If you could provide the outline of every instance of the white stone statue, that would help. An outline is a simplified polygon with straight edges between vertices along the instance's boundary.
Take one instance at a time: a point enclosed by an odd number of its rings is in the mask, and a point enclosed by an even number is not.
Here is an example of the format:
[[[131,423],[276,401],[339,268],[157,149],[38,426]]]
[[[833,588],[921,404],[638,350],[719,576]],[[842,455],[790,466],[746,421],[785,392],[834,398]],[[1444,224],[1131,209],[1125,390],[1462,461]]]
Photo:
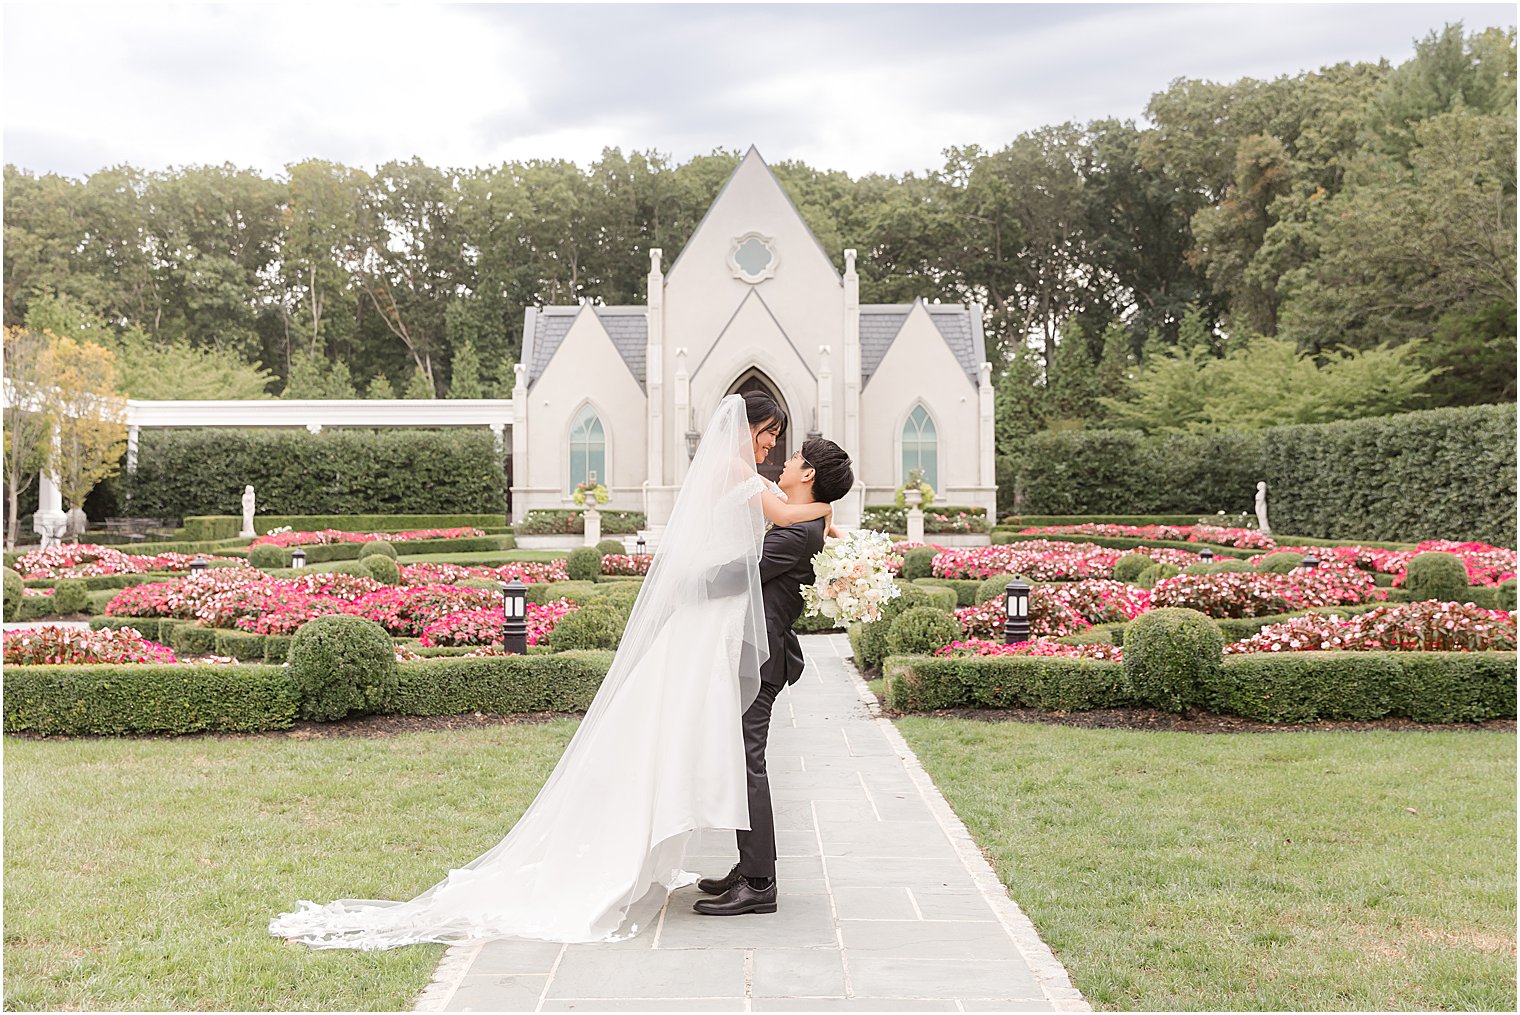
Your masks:
[[[254,486],[246,484],[242,499],[242,528],[239,534],[239,538],[255,538],[257,534],[254,528],[255,498]]]
[[[1266,497],[1267,485],[1264,480],[1257,483],[1257,490],[1255,502],[1255,509],[1258,521],[1259,531],[1264,535],[1271,535],[1267,515],[1267,501]]]

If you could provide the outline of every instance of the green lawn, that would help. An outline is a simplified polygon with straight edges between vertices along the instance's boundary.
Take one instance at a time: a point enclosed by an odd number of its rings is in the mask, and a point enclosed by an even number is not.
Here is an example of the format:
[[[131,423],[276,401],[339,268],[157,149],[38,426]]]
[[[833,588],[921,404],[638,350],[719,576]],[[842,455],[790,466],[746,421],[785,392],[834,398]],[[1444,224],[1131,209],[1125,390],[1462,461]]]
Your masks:
[[[1516,737],[1498,732],[1183,734],[907,717],[897,724],[1020,904],[1096,1008],[1143,1010],[1515,1010]]]
[[[7,737],[4,750],[5,1009],[406,1010],[430,979],[443,946],[415,946],[389,952],[313,951],[267,935],[267,921],[302,898],[323,902],[340,897],[408,899],[496,843],[530,802],[576,728],[574,719],[554,723],[389,737],[33,741]]]

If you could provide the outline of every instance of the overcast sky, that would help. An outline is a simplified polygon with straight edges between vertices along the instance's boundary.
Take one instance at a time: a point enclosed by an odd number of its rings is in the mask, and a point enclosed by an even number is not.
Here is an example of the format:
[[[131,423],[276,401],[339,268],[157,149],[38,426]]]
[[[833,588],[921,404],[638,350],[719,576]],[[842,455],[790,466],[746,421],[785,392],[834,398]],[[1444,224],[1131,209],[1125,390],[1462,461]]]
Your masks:
[[[28,169],[78,175],[123,162],[146,168],[225,161],[277,175],[287,163],[314,156],[364,167],[415,155],[437,166],[473,167],[526,158],[569,158],[586,165],[606,146],[666,152],[681,161],[701,152],[756,144],[770,161],[799,159],[819,168],[893,173],[939,167],[943,148],[969,142],[997,148],[1025,129],[1108,116],[1141,120],[1148,97],[1178,77],[1224,80],[1290,74],[1342,61],[1405,60],[1415,39],[1453,20],[1471,29],[1515,25],[1514,4],[1093,5],[493,5],[73,4],[54,2],[3,8],[3,159]]]

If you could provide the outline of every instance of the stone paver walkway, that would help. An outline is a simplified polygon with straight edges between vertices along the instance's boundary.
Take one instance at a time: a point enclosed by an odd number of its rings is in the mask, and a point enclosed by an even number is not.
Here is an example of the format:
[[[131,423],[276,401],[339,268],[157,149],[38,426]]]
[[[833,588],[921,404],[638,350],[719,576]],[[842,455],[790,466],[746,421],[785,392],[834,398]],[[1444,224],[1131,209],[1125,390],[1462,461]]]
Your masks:
[[[504,940],[451,947],[417,1008],[428,1011],[1067,1011],[1091,1009],[1003,886],[892,724],[878,715],[876,703],[851,663],[845,635],[804,637],[808,669],[777,701],[770,738],[769,764],[778,831],[780,906],[777,914],[719,918],[694,914],[695,886],[673,892],[656,926],[628,942],[572,945]],[[687,853],[686,868],[710,876],[725,873],[737,858],[731,832],[698,835]]]

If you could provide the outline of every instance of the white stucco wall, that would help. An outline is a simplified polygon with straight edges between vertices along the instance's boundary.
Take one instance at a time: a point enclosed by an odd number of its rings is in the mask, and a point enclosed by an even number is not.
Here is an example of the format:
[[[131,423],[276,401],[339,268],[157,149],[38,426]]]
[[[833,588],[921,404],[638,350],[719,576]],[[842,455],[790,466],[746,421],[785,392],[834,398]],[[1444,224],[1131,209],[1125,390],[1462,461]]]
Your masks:
[[[515,461],[514,510],[521,499],[523,509],[571,507],[569,477],[569,434],[573,422],[583,405],[590,404],[600,416],[605,435],[608,476],[598,477],[608,488],[611,498],[606,508],[621,510],[642,510],[646,466],[645,401],[643,391],[617,352],[596,314],[588,307],[581,311],[541,375],[527,391],[526,463]]]
[[[862,448],[857,458],[862,464],[867,506],[891,503],[897,487],[905,481],[902,468],[902,430],[915,405],[923,404],[933,420],[937,436],[938,500],[945,504],[992,507],[980,485],[979,392],[940,335],[923,304],[916,305],[862,392]]]

